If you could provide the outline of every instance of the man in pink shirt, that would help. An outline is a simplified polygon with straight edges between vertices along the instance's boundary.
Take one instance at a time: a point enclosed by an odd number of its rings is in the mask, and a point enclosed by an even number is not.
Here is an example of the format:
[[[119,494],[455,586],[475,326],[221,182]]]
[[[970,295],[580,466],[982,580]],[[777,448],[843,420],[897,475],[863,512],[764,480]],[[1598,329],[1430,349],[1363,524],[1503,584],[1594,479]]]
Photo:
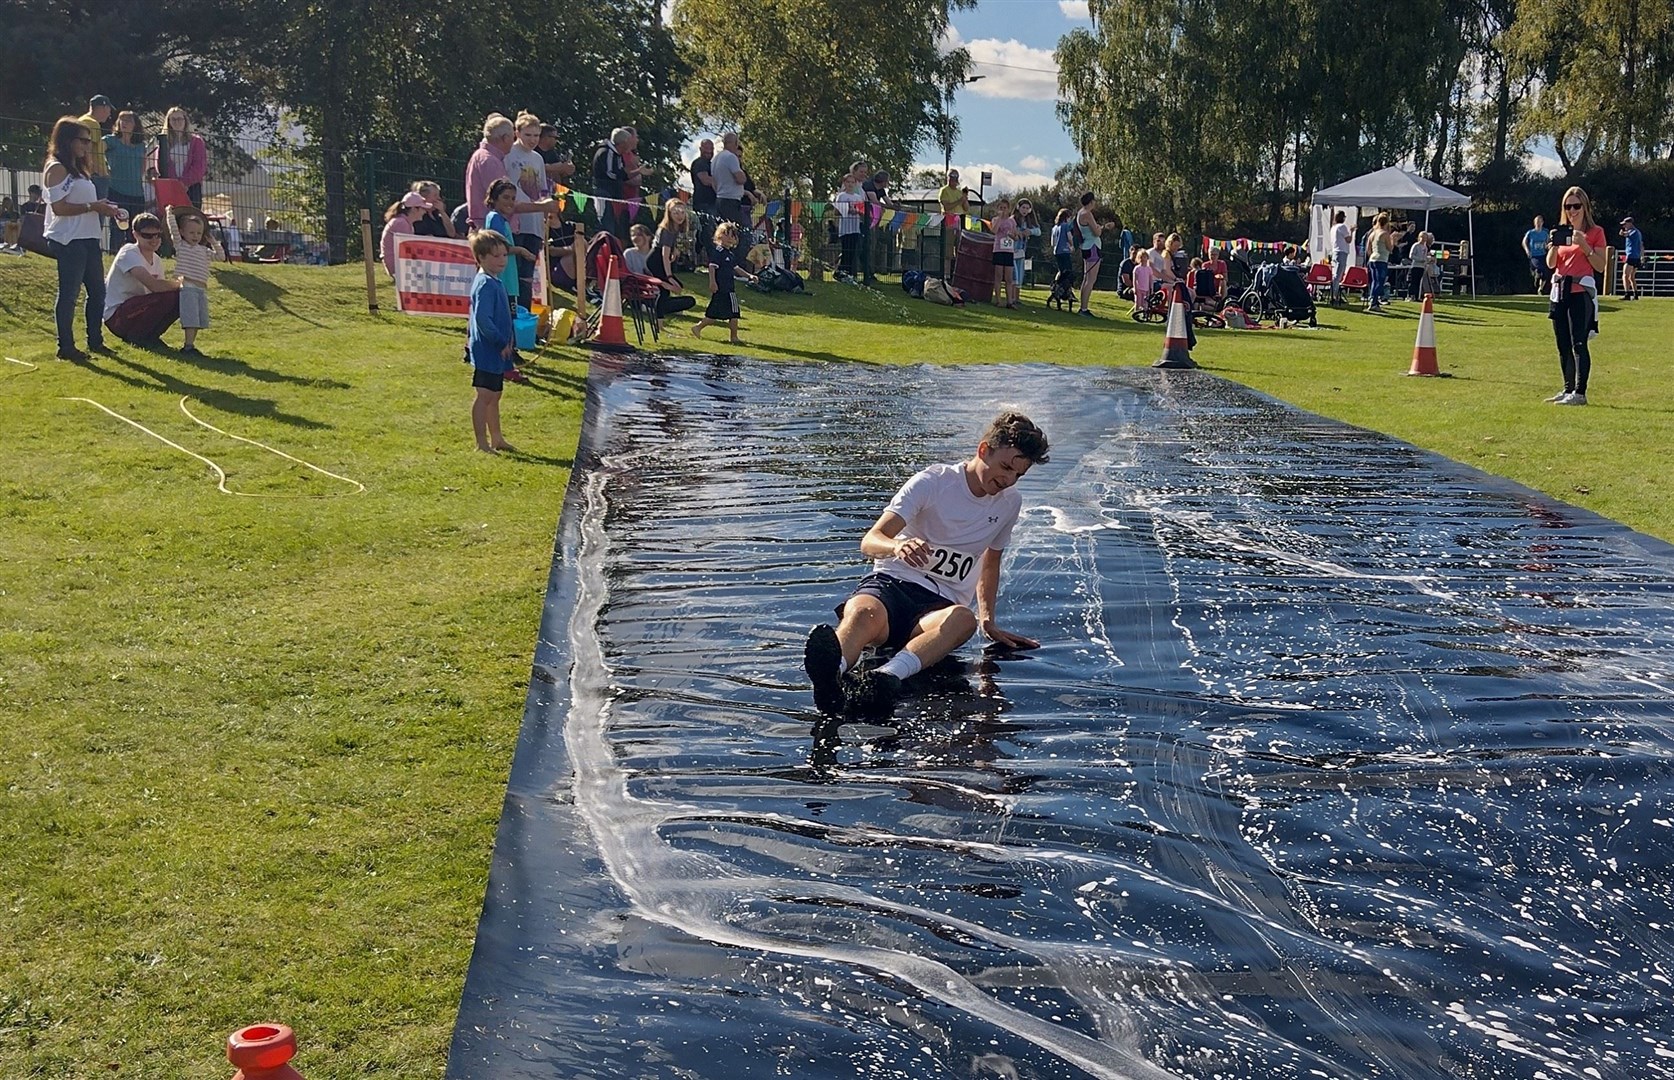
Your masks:
[[[488,211],[486,200],[488,189],[496,179],[509,179],[504,162],[505,157],[516,141],[515,126],[511,120],[499,113],[492,113],[485,119],[481,143],[468,161],[465,177],[467,215],[472,231],[483,228]],[[544,213],[556,210],[556,205],[550,198],[534,201],[518,201],[513,208],[514,213]]]

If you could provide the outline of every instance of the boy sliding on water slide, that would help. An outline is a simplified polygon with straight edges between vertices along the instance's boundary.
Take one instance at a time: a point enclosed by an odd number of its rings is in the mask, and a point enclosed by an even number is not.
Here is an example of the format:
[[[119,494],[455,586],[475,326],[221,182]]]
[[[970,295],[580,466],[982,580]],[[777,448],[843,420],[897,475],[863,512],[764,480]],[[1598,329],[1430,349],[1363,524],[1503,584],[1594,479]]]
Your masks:
[[[988,426],[970,460],[929,466],[908,480],[860,542],[861,551],[874,560],[874,569],[838,609],[838,627],[822,624],[810,631],[805,648],[805,668],[811,680],[817,707],[826,714],[886,715],[897,700],[903,681],[944,658],[981,628],[988,638],[1010,648],[1037,648],[1039,642],[1000,629],[995,616],[1002,554],[1022,507],[1015,485],[1031,466],[1049,461],[1047,436],[1023,414],[1005,410]],[[900,651],[875,670],[853,671],[864,648],[886,645]]]

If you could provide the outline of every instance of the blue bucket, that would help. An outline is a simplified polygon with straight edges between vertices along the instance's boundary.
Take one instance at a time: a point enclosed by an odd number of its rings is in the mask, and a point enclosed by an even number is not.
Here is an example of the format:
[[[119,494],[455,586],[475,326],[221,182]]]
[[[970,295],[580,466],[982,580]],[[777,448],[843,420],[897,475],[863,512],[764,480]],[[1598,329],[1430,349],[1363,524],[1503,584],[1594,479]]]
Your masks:
[[[536,336],[539,319],[524,308],[519,307],[514,318],[514,336],[517,348],[521,350],[533,350],[537,347]]]

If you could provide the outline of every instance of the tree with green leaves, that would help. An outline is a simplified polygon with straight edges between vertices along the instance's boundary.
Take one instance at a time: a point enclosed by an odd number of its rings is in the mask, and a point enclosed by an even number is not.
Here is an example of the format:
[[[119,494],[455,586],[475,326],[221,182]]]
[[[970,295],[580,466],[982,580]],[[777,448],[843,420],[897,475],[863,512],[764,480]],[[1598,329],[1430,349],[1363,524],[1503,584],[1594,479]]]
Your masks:
[[[1429,149],[1436,161],[1445,161],[1455,125],[1455,90],[1464,49],[1454,8],[1468,0],[1425,0],[1384,8],[1338,0],[1250,0],[1237,6],[1203,0],[1090,0],[1093,29],[1077,29],[1059,42],[1060,113],[1087,165],[1089,178],[1124,219],[1196,227],[1242,213],[1265,196],[1270,221],[1279,220],[1288,189],[1298,199],[1313,187]]]
[[[805,195],[822,194],[860,156],[904,176],[918,146],[928,137],[950,138],[944,105],[947,91],[963,82],[970,62],[965,50],[940,51],[951,10],[975,6],[975,0],[933,0],[910,4],[852,4],[829,0],[786,0],[745,8],[729,0],[676,0],[672,19],[676,40],[690,73],[682,97],[694,121],[738,129],[744,143],[749,171],[760,181]]]
[[[1519,133],[1525,138],[1545,137],[1554,140],[1557,155],[1569,174],[1580,173],[1600,158],[1617,163],[1674,152],[1674,5],[1665,0],[1560,0],[1550,4],[1522,4],[1510,33],[1512,60],[1533,86],[1530,104],[1523,114]]]

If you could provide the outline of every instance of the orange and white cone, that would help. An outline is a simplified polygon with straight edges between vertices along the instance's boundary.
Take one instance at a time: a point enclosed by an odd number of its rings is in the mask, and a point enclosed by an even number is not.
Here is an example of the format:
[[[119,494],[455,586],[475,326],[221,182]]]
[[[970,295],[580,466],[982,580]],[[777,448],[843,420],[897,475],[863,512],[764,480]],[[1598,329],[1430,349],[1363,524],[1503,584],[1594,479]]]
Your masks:
[[[1160,359],[1152,367],[1168,369],[1193,369],[1199,367],[1190,355],[1190,316],[1187,309],[1185,285],[1177,281],[1167,323],[1164,351]]]
[[[1439,376],[1435,338],[1433,308],[1433,295],[1426,293],[1419,320],[1409,376]]]
[[[622,274],[618,258],[612,254],[608,264],[608,276],[604,287],[602,308],[597,332],[589,344],[593,348],[609,352],[623,353],[637,350],[625,340],[620,283]]]

